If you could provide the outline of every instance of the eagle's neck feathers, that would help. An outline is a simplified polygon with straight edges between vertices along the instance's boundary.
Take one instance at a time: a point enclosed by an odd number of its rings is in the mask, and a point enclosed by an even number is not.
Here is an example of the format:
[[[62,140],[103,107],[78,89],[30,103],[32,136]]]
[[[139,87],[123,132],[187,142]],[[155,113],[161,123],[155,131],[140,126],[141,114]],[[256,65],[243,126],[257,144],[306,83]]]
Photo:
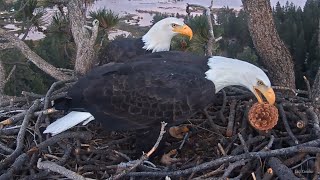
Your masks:
[[[230,86],[236,85],[244,87],[248,89],[253,92],[254,91],[253,86],[256,85],[257,79],[263,80],[267,86],[270,86],[270,81],[262,70],[255,66],[249,63],[242,61],[218,56],[214,56],[209,58],[207,63],[209,70],[205,72],[206,78],[214,83],[216,93],[225,87]],[[257,78],[251,78],[255,76]]]
[[[171,39],[172,39],[175,34],[176,33],[165,31],[166,30],[161,30],[159,26],[155,26],[155,24],[142,38],[142,40],[144,43],[143,49],[149,50],[153,52],[168,51],[170,50]]]

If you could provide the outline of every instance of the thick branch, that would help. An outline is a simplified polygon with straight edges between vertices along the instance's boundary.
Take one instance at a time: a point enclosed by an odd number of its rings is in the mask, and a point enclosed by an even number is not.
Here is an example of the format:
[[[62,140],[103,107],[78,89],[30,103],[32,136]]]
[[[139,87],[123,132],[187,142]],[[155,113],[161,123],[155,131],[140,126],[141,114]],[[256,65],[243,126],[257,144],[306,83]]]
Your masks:
[[[24,56],[33,63],[40,69],[42,70],[49,75],[58,80],[66,80],[71,78],[58,70],[57,69],[57,68],[52,65],[48,63],[38,55],[34,52],[22,41],[17,37],[7,32],[3,29],[0,28],[0,35],[7,39],[9,41],[18,49],[19,49]]]
[[[294,66],[292,58],[290,53],[288,49],[280,38],[277,32],[273,18],[271,5],[270,4],[270,0],[242,0],[243,6],[245,11],[248,16],[248,26],[255,48],[267,70],[273,85],[282,86],[291,88],[295,88],[295,83]]]
[[[319,17],[318,28],[318,47],[320,50],[320,19]]]
[[[201,8],[205,10],[208,23],[209,27],[209,35],[210,35],[207,45],[207,50],[206,55],[208,56],[212,56],[213,54],[212,50],[213,48],[213,44],[215,41],[214,33],[213,30],[213,26],[211,16],[211,10],[210,10],[213,5],[213,1],[211,1],[211,3],[210,7],[206,7],[201,5],[195,4],[187,4],[187,9],[191,7],[197,8]]]
[[[320,100],[320,68],[319,68],[314,81],[311,92],[311,96],[313,101],[315,102],[319,102]],[[320,45],[319,43],[319,47],[320,49]]]
[[[191,174],[192,172],[196,172],[211,168],[212,167],[220,165],[227,162],[234,162],[243,159],[265,158],[270,157],[285,155],[290,155],[299,152],[304,152],[308,151],[308,153],[318,153],[316,152],[320,150],[319,148],[314,149],[312,147],[320,145],[320,140],[318,139],[313,141],[312,141],[295,146],[268,151],[252,152],[234,156],[227,156],[216,159],[209,162],[206,162],[194,167],[182,170],[163,172],[133,172],[126,174],[129,176],[146,176],[163,177],[168,176],[173,177],[182,176],[187,174]]]
[[[66,169],[66,168],[59,165],[55,163],[47,161],[41,162],[41,158],[39,159],[38,160],[37,167],[40,169],[47,169],[51,171],[56,172],[63,175],[68,178],[69,178],[73,180],[91,180],[91,178],[86,178],[70,170]]]
[[[278,179],[298,180],[298,179],[294,174],[290,168],[289,168],[281,162],[278,158],[274,157],[271,157],[267,162],[272,169],[275,174],[280,178]]]
[[[85,13],[82,7],[82,1],[75,0],[71,0],[68,4],[69,15],[71,26],[72,33],[76,44],[77,50],[75,66],[75,70],[77,74],[83,75],[85,74],[92,68],[94,60],[95,55],[94,46],[95,41],[97,37],[99,21],[98,20],[94,20],[93,22],[93,26],[91,36],[86,26],[86,20]]]
[[[14,48],[13,44],[11,43],[0,43],[0,50],[7,49]]]
[[[1,98],[4,92],[5,82],[5,70],[2,62],[0,59],[0,99],[2,102],[2,98]]]

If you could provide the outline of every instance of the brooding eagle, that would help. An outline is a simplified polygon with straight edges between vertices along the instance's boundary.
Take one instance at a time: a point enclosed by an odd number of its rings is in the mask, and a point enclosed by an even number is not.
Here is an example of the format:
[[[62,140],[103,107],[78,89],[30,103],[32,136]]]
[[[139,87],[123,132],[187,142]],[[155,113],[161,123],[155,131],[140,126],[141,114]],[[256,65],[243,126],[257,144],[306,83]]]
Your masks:
[[[57,120],[48,126],[44,133],[58,134],[82,122],[87,123],[95,119],[103,123],[106,130],[126,130],[141,129],[159,126],[161,121],[165,121],[171,125],[182,122],[197,112],[201,111],[216,100],[216,93],[225,87],[236,85],[245,87],[253,93],[259,102],[263,103],[263,97],[272,105],[275,101],[275,95],[268,77],[260,68],[245,61],[217,56],[210,57],[198,56],[184,52],[169,51],[154,53],[138,57],[132,61],[125,63],[116,63],[108,64],[95,68],[85,76],[79,79],[77,83],[70,89],[66,98],[56,101],[56,109],[63,109],[71,112],[65,116]]]
[[[123,62],[123,60],[129,60],[137,56],[146,54],[154,52],[169,51],[170,47],[171,41],[174,36],[179,34],[189,36],[190,40],[193,35],[191,28],[184,23],[183,20],[173,17],[169,17],[159,21],[153,25],[149,31],[141,38],[127,38],[117,39],[112,41],[101,50],[98,58],[100,62],[100,65],[109,63],[110,62]]]

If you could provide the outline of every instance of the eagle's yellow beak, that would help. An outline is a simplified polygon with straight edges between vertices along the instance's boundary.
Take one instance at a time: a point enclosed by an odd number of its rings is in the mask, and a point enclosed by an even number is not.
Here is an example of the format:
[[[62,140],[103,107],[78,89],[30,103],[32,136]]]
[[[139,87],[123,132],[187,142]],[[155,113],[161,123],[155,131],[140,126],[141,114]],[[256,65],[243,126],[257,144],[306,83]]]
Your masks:
[[[177,26],[173,28],[173,31],[183,35],[189,36],[190,41],[191,40],[193,36],[193,32],[191,28],[189,26],[185,25],[181,26]]]
[[[273,105],[275,102],[275,98],[276,100],[275,94],[272,88],[270,87],[268,87],[264,85],[253,86],[254,91],[254,95],[255,95],[259,103],[263,103],[263,99],[262,96],[264,96],[266,100],[267,100],[269,104]]]

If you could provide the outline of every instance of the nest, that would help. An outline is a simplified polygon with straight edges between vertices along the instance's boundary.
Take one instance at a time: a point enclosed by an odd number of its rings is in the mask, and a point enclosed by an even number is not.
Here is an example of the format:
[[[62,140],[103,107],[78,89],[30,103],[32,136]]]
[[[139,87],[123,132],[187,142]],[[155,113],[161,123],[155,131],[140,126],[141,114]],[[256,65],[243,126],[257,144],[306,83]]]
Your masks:
[[[278,113],[278,109],[273,105],[266,103],[260,104],[262,103],[255,103],[250,109],[248,114],[248,118],[250,123],[254,128],[258,130],[265,131],[272,129],[277,123],[279,114]]]
[[[316,154],[320,152],[319,148],[320,144],[320,131],[318,117],[320,106],[313,104],[312,99],[298,96],[287,96],[279,93],[276,99],[281,99],[279,106],[279,117],[283,123],[279,123],[276,130],[271,133],[257,133],[248,126],[247,120],[242,117],[248,111],[252,126],[265,127],[264,122],[258,122],[267,119],[267,123],[272,128],[278,121],[278,112],[276,108],[267,104],[256,104],[252,107],[248,105],[252,102],[252,93],[236,88],[226,89],[223,97],[219,96],[215,104],[187,119],[188,123],[178,126],[171,127],[167,132],[178,139],[159,133],[158,140],[153,143],[160,146],[148,149],[148,153],[143,153],[138,149],[137,141],[143,146],[142,142],[148,140],[143,136],[137,138],[137,131],[123,131],[113,132],[105,131],[102,125],[95,121],[84,126],[80,125],[55,136],[43,135],[43,131],[46,126],[46,120],[54,121],[64,113],[51,108],[49,102],[66,95],[66,91],[72,84],[61,81],[53,84],[45,95],[39,95],[25,91],[25,97],[16,97],[0,102],[0,179],[67,179],[83,179],[87,178],[96,179],[152,179],[169,177],[173,179],[225,179],[229,178],[246,179],[252,179],[252,171],[258,180],[271,177],[281,179],[318,179],[319,170],[312,173],[299,173],[309,170],[315,170],[320,161]],[[148,154],[152,154],[151,158],[143,163]],[[190,130],[190,135],[183,135]],[[276,120],[270,123],[269,119]],[[266,165],[261,167],[261,162]]]

